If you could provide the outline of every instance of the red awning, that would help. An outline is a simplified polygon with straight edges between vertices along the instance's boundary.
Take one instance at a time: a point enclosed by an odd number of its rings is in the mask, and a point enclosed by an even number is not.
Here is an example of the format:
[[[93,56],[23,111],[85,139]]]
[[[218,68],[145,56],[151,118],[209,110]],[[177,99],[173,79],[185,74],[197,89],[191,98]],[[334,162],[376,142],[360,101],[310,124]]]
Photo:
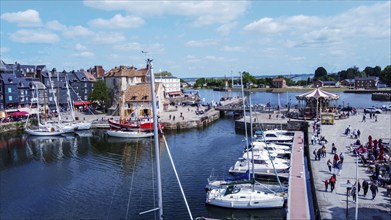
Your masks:
[[[18,116],[23,116],[28,114],[28,112],[22,111],[19,111],[15,112],[9,113],[9,116],[17,117]]]
[[[88,101],[77,101],[75,102],[74,103],[75,106],[89,105],[91,103]]]
[[[177,91],[173,92],[168,92],[169,95],[180,95],[183,93],[180,91]]]

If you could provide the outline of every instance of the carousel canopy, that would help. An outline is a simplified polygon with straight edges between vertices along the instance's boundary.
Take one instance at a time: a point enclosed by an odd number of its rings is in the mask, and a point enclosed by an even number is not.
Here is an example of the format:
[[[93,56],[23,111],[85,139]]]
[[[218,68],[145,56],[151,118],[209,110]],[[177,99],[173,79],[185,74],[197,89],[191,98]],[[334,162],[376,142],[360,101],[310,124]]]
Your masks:
[[[301,100],[307,100],[313,98],[313,99],[317,99],[322,98],[328,100],[335,100],[339,99],[340,96],[335,94],[330,93],[322,90],[319,88],[318,88],[314,90],[303,94],[299,95],[296,96],[296,99]]]

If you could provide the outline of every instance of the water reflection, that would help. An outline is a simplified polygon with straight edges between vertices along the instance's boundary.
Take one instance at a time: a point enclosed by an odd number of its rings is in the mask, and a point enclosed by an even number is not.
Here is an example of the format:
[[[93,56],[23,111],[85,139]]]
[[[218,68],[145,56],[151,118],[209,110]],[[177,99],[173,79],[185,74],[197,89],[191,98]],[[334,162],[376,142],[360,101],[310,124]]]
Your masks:
[[[286,214],[284,209],[273,209],[251,210],[239,210],[223,208],[211,206],[205,206],[207,207],[208,215],[209,218],[221,219],[225,219],[229,220],[233,219],[248,220],[271,219],[277,220],[280,219],[286,219]]]

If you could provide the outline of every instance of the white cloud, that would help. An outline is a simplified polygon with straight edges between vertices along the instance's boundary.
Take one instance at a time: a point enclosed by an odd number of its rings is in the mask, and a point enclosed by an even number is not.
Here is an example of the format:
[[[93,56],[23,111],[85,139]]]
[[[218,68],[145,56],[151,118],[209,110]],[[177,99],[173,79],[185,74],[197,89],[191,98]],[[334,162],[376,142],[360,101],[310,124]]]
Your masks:
[[[60,31],[65,38],[71,38],[86,37],[91,36],[95,33],[89,30],[89,29],[79,25],[77,26],[67,26],[62,24],[56,20],[53,21],[50,21],[46,23],[46,28],[56,31]]]
[[[84,3],[86,6],[108,11],[113,11],[124,10],[133,15],[137,15],[145,17],[148,16],[175,15],[186,16],[195,18],[194,24],[199,25],[207,25],[219,23],[223,24],[234,20],[244,13],[250,4],[249,1],[158,1],[160,2],[152,1],[117,1],[107,0],[95,1],[85,0]]]
[[[119,45],[115,45],[113,48],[116,50],[125,51],[140,51],[142,50],[142,46],[138,43],[134,42],[130,43],[128,43]]]
[[[0,53],[2,54],[6,53],[10,51],[9,48],[5,47],[0,47]]]
[[[231,31],[233,29],[237,26],[238,22],[232,22],[224,24],[223,24],[215,30],[218,32],[223,35],[228,35]]]
[[[86,51],[87,49],[88,48],[83,45],[79,43],[75,45],[75,50],[80,51]]]
[[[10,34],[10,40],[21,43],[46,43],[50,44],[58,42],[60,40],[58,36],[54,33],[52,33],[46,30],[30,30],[22,29]]]
[[[94,44],[95,43],[102,44],[114,44],[124,42],[126,38],[124,37],[122,33],[101,33],[103,32],[96,34],[93,39]]]
[[[274,39],[285,38],[285,44],[288,48],[299,47],[332,47],[341,44],[346,44],[361,38],[390,38],[391,21],[390,20],[390,1],[369,6],[363,6],[352,9],[340,14],[326,17],[298,15],[287,17],[281,17],[273,18],[265,17],[250,23],[244,26],[243,30],[250,34],[257,33],[266,34]]]
[[[5,20],[11,23],[15,23],[17,26],[24,27],[34,27],[39,26],[41,25],[41,21],[40,16],[38,11],[31,9],[27,9],[29,10],[10,13],[4,13],[1,15],[1,19]]]
[[[245,26],[244,29],[246,31],[256,31],[264,33],[269,33],[271,34],[280,32],[284,30],[285,29],[284,25],[280,22],[274,20],[273,18],[266,17],[264,18],[260,18],[262,19],[253,22]]]
[[[93,53],[88,51],[85,51],[81,52],[73,54],[73,56],[79,57],[83,57],[87,58],[89,57],[93,57],[96,55]]]
[[[245,49],[243,47],[239,46],[224,46],[222,49],[222,51],[229,52],[243,52]]]
[[[187,42],[186,41],[186,46],[189,47],[203,47],[208,46],[217,45],[217,41],[212,39],[207,39],[205,40],[191,40]]]
[[[123,16],[120,14],[116,14],[115,16],[108,20],[100,18],[90,21],[89,24],[94,27],[109,28],[136,28],[141,26],[144,24],[144,20],[142,18],[134,16]]]

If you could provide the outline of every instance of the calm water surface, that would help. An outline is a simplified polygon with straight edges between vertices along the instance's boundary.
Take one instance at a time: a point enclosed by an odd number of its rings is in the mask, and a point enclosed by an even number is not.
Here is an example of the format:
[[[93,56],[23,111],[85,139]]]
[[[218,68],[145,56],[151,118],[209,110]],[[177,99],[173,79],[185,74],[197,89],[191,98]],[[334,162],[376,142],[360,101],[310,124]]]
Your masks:
[[[121,219],[156,219],[154,213],[140,215],[138,213],[154,208],[156,187],[156,173],[153,162],[153,140],[149,139],[137,140],[126,140],[107,137],[103,130],[92,130],[89,137],[72,136],[49,138],[36,138],[21,134],[0,134],[0,219]],[[203,216],[231,219],[258,219],[265,218],[284,219],[284,210],[238,211],[209,207],[204,205],[206,180],[213,168],[216,175],[227,176],[229,167],[233,165],[243,148],[243,135],[235,133],[233,118],[224,118],[204,129],[199,129],[178,133],[166,133],[166,137],[191,210],[194,217]],[[161,147],[161,162],[163,189],[163,202],[165,219],[189,219],[187,211],[168,156],[166,147]]]

